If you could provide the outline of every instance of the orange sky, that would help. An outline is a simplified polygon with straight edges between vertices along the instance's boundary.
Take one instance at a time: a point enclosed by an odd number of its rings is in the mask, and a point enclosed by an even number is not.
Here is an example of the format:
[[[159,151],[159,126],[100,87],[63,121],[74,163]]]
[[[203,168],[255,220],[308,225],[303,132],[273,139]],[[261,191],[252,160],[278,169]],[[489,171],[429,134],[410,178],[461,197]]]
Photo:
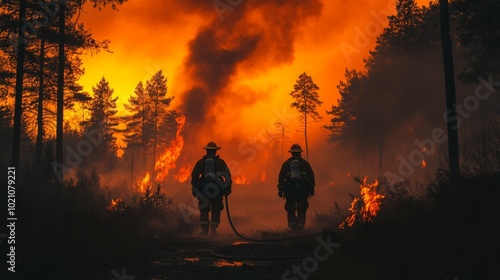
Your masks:
[[[230,117],[235,128],[240,127],[240,121],[244,121],[246,127],[257,132],[267,125],[272,117],[271,111],[276,108],[281,111],[290,104],[291,100],[289,94],[298,75],[306,70],[320,88],[320,98],[324,103],[319,112],[325,117],[322,123],[314,126],[310,133],[317,134],[321,125],[327,123],[329,117],[324,113],[339,98],[335,85],[342,79],[345,68],[361,68],[363,58],[374,45],[376,36],[373,32],[379,31],[382,23],[386,22],[383,16],[377,19],[373,14],[383,15],[389,11],[394,11],[392,1],[380,0],[378,1],[359,1],[349,7],[346,1],[324,1],[324,5],[319,15],[310,18],[301,24],[293,41],[293,57],[290,61],[276,65],[269,63],[263,63],[262,67],[254,67],[252,72],[240,73],[230,86],[233,90],[249,88],[254,92],[259,92],[266,97],[246,105],[236,122],[234,116]],[[183,63],[188,53],[187,45],[195,36],[201,27],[214,20],[223,25],[233,17],[239,16],[237,12],[245,3],[223,13],[225,20],[220,20],[214,6],[204,9],[179,7],[175,1],[170,1],[134,0],[130,0],[116,12],[108,8],[100,12],[87,6],[80,19],[93,33],[96,38],[112,40],[110,47],[113,53],[101,53],[97,55],[84,57],[85,74],[80,81],[86,91],[91,92],[91,88],[104,75],[119,98],[118,103],[121,108],[139,81],[146,81],[155,71],[163,70],[168,79],[169,95],[174,95],[178,103],[186,82],[182,75]],[[348,55],[343,53],[347,51],[355,51]],[[258,16],[250,20],[258,21]],[[299,128],[291,127],[292,132]]]
[[[169,95],[176,95],[176,102],[180,101],[180,96],[185,89],[185,79],[182,75],[183,63],[188,53],[187,45],[195,36],[201,27],[211,20],[219,21],[223,25],[233,16],[237,16],[238,5],[233,11],[227,11],[223,14],[225,19],[221,21],[215,8],[202,10],[187,10],[178,6],[175,1],[165,1],[160,6],[157,1],[148,0],[144,1],[130,0],[117,11],[109,9],[98,11],[88,7],[80,19],[93,33],[96,38],[112,40],[110,47],[113,52],[84,57],[85,74],[80,81],[86,91],[91,92],[91,87],[97,83],[102,76],[106,77],[119,99],[120,109],[134,89],[137,83],[150,78],[152,74],[158,70],[163,70],[168,79]],[[267,127],[272,115],[272,110],[276,108],[282,111],[284,107],[288,108],[291,101],[289,94],[298,75],[306,70],[320,88],[320,98],[324,103],[319,112],[325,117],[322,124],[329,120],[324,111],[335,103],[338,95],[335,85],[342,79],[345,68],[361,68],[363,59],[374,44],[376,36],[369,32],[380,30],[380,23],[387,22],[381,17],[377,20],[371,13],[382,14],[392,8],[394,1],[380,0],[378,1],[357,1],[358,4],[348,6],[338,1],[325,1],[320,15],[311,17],[301,25],[293,43],[293,60],[273,66],[265,63],[262,68],[254,67],[251,73],[241,73],[231,83],[231,89],[238,90],[249,88],[255,92],[259,92],[266,97],[251,103],[241,111],[241,117],[249,129],[253,129],[254,134],[263,127]],[[343,52],[343,48],[350,47],[357,52],[347,56]],[[291,132],[299,128],[290,127]],[[251,20],[258,21],[258,15]],[[321,125],[313,125],[317,130]]]
[[[323,1],[323,5],[309,9],[305,3],[319,2],[288,1],[284,4],[262,1],[241,1],[240,5],[224,12],[222,21],[210,0],[200,4],[196,0],[174,1],[130,0],[117,11],[109,9],[98,11],[88,7],[80,19],[93,33],[96,38],[112,40],[110,47],[113,52],[84,57],[85,74],[80,81],[86,91],[91,92],[91,88],[104,75],[119,98],[118,104],[121,109],[138,82],[147,80],[160,68],[168,78],[168,94],[175,96],[174,108],[186,108],[184,94],[199,82],[193,73],[200,69],[190,63],[197,60],[190,56],[191,43],[203,31],[210,31],[218,41],[214,42],[219,48],[238,49],[235,45],[241,44],[243,38],[258,37],[260,41],[256,48],[248,51],[248,57],[241,59],[226,80],[220,92],[212,92],[207,102],[208,108],[205,122],[201,120],[200,125],[210,127],[200,134],[186,136],[186,149],[189,154],[179,165],[186,164],[203,154],[202,146],[209,140],[214,140],[224,148],[220,153],[228,161],[236,162],[239,167],[232,170],[237,175],[259,178],[265,171],[270,182],[274,182],[278,167],[266,164],[265,144],[257,142],[268,129],[273,129],[276,122],[283,122],[280,116],[292,116],[284,119],[291,142],[304,143],[299,124],[295,119],[297,115],[290,107],[291,99],[289,95],[298,76],[304,71],[311,75],[318,86],[320,98],[324,103],[318,111],[325,118],[319,123],[310,124],[309,133],[310,161],[317,170],[321,186],[317,191],[320,195],[316,198],[319,211],[331,208],[331,196],[327,195],[339,179],[348,180],[345,173],[337,174],[332,164],[318,164],[326,160],[325,155],[333,155],[332,148],[326,143],[327,133],[320,128],[329,122],[329,116],[324,113],[338,98],[337,84],[342,79],[346,68],[363,68],[363,59],[374,45],[377,34],[387,22],[384,15],[395,10],[393,1],[384,0],[370,1],[351,1],[349,6],[341,1]],[[218,72],[231,68],[209,68],[209,74],[218,77]],[[250,147],[261,160],[251,160]],[[267,199],[275,199],[275,192],[270,190]],[[277,5],[282,5],[283,10],[273,10]],[[189,104],[191,109],[203,104]],[[198,47],[198,52],[203,52],[203,47]],[[240,45],[241,50],[249,45]],[[337,159],[328,158],[330,163]]]

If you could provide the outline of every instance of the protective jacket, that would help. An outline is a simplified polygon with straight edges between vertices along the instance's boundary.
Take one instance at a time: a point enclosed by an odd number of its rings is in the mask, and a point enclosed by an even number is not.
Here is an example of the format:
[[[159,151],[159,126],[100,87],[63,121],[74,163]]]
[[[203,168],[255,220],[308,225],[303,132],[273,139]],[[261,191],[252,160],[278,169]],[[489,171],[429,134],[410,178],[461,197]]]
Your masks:
[[[217,190],[211,190],[222,196],[225,193],[231,193],[231,177],[230,171],[227,165],[224,160],[217,155],[206,155],[196,162],[191,175],[191,183],[192,187],[203,193],[207,191],[207,185],[210,189],[214,188]],[[225,187],[222,191],[221,185],[221,181]],[[206,194],[209,198],[212,196]]]
[[[307,195],[314,194],[315,180],[314,173],[310,165],[306,160],[299,156],[293,156],[286,160],[283,164],[279,173],[278,186],[279,189],[284,189],[286,195]]]

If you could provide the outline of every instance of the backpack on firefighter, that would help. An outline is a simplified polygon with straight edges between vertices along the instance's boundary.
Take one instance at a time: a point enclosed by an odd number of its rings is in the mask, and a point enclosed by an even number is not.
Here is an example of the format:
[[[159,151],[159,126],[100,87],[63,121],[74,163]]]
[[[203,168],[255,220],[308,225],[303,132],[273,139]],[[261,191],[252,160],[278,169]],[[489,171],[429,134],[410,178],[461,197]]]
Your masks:
[[[301,162],[301,158],[295,158],[293,156],[291,162],[290,160],[289,172],[287,172],[287,183],[285,186],[285,196],[292,195],[303,195],[308,196],[311,192],[311,185],[309,181],[307,173],[303,167]]]
[[[216,163],[216,159],[213,157],[206,157],[204,161],[204,173],[202,177],[203,185],[202,183],[203,190],[202,190],[204,194],[208,197],[215,197],[222,193],[219,187],[216,182],[217,178]]]
[[[218,156],[209,155],[204,157],[203,162],[203,172],[198,182],[197,188],[198,192],[204,195],[208,198],[213,198],[227,194],[231,194],[231,178],[230,174],[226,171],[217,171],[217,164]]]

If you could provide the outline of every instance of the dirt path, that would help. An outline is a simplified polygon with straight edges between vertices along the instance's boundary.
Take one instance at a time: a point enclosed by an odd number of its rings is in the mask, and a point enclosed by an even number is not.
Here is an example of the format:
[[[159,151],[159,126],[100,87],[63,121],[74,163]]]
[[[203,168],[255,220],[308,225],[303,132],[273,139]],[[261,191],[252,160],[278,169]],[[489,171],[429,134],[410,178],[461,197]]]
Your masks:
[[[302,258],[312,253],[314,247],[309,242],[293,243],[277,243],[269,244],[242,242],[231,234],[224,234],[214,238],[206,238],[194,237],[190,239],[163,242],[158,249],[158,253],[138,263],[129,264],[126,268],[127,274],[135,276],[134,280],[149,279],[189,279],[193,280],[202,279],[236,279],[240,280],[253,279],[281,279],[283,273],[295,263],[300,262]]]

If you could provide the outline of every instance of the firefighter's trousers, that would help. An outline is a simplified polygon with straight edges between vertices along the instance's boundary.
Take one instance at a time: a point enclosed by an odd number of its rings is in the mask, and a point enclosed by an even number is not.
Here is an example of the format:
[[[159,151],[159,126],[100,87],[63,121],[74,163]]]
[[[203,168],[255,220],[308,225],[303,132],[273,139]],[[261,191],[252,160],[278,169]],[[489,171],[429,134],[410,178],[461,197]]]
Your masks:
[[[222,200],[224,196],[218,195],[217,197],[208,199],[209,198],[198,199],[198,207],[200,211],[200,223],[201,227],[208,227],[210,224],[212,228],[217,228],[220,222],[220,218],[221,212],[224,208]],[[211,211],[211,219],[209,219],[209,214]]]
[[[286,198],[285,209],[287,212],[288,227],[295,229],[303,229],[305,226],[306,216],[306,212],[309,206],[308,197],[309,196],[301,194],[287,193]]]

